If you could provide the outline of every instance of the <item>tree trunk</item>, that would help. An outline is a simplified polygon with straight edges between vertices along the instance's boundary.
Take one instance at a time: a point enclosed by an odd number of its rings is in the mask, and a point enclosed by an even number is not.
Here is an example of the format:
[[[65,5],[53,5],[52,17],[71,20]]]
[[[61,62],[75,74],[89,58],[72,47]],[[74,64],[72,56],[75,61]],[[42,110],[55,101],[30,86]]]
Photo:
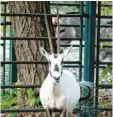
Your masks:
[[[14,36],[17,37],[47,37],[47,33],[45,29],[45,22],[44,17],[33,17],[17,16],[13,16],[11,17],[11,21],[13,28]],[[26,40],[15,40],[14,43],[15,53],[17,61],[45,61],[45,58],[40,54],[39,49],[40,46],[45,47],[46,47],[46,50],[49,51],[49,46],[48,41],[44,41]],[[35,64],[19,64],[17,65],[18,73],[18,79],[21,83],[22,82],[27,85],[40,84],[44,81],[44,79],[48,72],[47,65]],[[29,1],[12,1],[14,2],[9,2],[9,6],[8,6],[10,14],[11,13],[43,13],[43,2]],[[22,107],[28,103],[24,100],[28,100],[23,97],[22,102]],[[47,5],[48,7],[48,4]]]

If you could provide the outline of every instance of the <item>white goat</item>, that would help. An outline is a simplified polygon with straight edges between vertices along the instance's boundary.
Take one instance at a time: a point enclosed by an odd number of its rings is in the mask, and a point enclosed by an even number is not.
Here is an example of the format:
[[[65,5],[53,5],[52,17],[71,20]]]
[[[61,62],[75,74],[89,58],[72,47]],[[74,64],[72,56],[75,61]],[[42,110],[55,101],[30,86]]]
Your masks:
[[[40,99],[44,108],[47,110],[48,114],[49,117],[53,116],[52,115],[51,111],[54,111],[54,109],[59,110],[61,110],[60,116],[67,116],[67,117],[71,116],[71,114],[75,106],[78,102],[80,98],[80,88],[79,84],[76,80],[73,74],[68,70],[63,70],[63,61],[64,59],[70,51],[73,45],[66,51],[64,53],[60,54],[60,46],[59,44],[60,38],[58,35],[57,48],[57,54],[54,54],[53,51],[53,46],[51,40],[50,32],[48,26],[47,18],[46,13],[45,2],[43,2],[45,16],[45,20],[49,42],[50,46],[51,54],[47,53],[42,47],[40,47],[40,51],[43,56],[45,56],[45,57],[49,63],[49,72],[47,76],[40,89]],[[60,17],[58,16],[57,16],[58,18]],[[59,20],[58,23],[59,25]],[[59,31],[58,33],[60,33]]]
[[[42,47],[40,47],[40,51],[42,55],[46,57],[46,58],[49,63],[49,72],[47,76],[40,89],[40,97],[43,107],[47,110],[49,117],[52,117],[52,111],[54,111],[54,109],[59,110],[61,110],[61,114],[60,117],[62,117],[62,115],[65,117],[71,117],[72,112],[79,100],[80,101],[85,101],[88,99],[92,98],[93,95],[92,91],[93,87],[92,83],[85,81],[83,81],[79,83],[76,81],[75,77],[72,72],[68,70],[64,70],[63,67],[63,59],[67,56],[70,51],[72,47],[72,45],[68,50],[61,54],[51,54],[51,55],[46,52]],[[80,98],[80,87],[86,87],[89,91],[88,95],[86,97]]]
[[[49,73],[46,78],[41,87],[40,92],[40,97],[42,104],[45,109],[51,110],[56,109],[64,111],[63,110],[67,111],[66,112],[66,115],[69,117],[75,107],[75,106],[78,102],[80,98],[80,88],[79,84],[76,80],[74,75],[68,70],[63,70],[63,61],[64,57],[68,54],[72,47],[72,45],[67,51],[61,54],[53,54],[49,55],[43,48],[40,48],[40,50],[43,56],[45,56],[49,63]]]

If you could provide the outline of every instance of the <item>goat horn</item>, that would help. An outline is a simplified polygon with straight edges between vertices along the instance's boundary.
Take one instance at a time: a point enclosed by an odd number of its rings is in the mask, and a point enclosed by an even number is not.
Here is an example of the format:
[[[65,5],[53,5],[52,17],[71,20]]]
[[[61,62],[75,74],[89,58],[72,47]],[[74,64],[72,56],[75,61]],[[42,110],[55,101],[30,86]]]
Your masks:
[[[47,32],[48,35],[50,48],[51,54],[54,53],[53,50],[52,42],[51,37],[51,36],[48,23],[46,11],[46,5],[44,0],[43,4],[44,10],[45,21]]]
[[[57,52],[59,55],[60,51],[60,31],[59,18],[59,13],[58,8],[58,4],[56,2],[57,10],[57,17],[58,21],[57,19],[58,32],[57,43]]]

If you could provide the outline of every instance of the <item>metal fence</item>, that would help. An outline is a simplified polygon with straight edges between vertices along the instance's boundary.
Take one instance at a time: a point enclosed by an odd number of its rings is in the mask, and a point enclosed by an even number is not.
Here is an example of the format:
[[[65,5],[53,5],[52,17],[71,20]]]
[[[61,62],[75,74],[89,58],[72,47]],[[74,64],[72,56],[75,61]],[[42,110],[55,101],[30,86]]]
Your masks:
[[[95,84],[95,103],[93,100],[94,106],[94,107],[89,109],[88,107],[87,111],[81,116],[92,116],[88,114],[91,109],[93,116],[97,117],[97,111],[110,111],[113,109],[109,108],[102,108],[98,106],[98,93],[100,88],[111,88],[113,87],[109,84],[99,84],[99,69],[101,68],[105,68],[105,65],[110,65],[113,63],[109,62],[99,62],[99,58],[100,42],[104,42],[107,41],[111,42],[112,40],[109,38],[105,38],[107,39],[100,38],[100,29],[103,27],[110,27],[112,26],[104,25],[100,25],[101,19],[102,18],[112,18],[112,16],[102,16],[101,13],[101,7],[109,7],[109,5],[101,5],[101,1],[100,3],[99,1],[97,5],[96,2],[80,2],[78,3],[71,4],[67,3],[60,3],[57,5],[62,6],[76,6],[80,8],[80,10],[79,14],[61,14],[58,16],[63,17],[79,17],[80,19],[80,25],[72,24],[74,25],[62,25],[60,26],[67,27],[71,26],[75,27],[79,27],[80,31],[80,37],[77,37],[71,40],[77,40],[80,42],[79,45],[74,45],[74,47],[78,47],[79,49],[79,61],[70,61],[72,62],[65,61],[64,63],[64,67],[74,67],[79,69],[79,81],[81,81],[83,76],[82,72],[84,69],[84,80],[94,82]],[[1,85],[2,90],[8,88],[33,88],[35,87],[40,88],[40,85],[13,85],[13,83],[17,81],[17,77],[16,64],[47,64],[47,62],[43,62],[39,61],[40,62],[34,61],[16,61],[15,55],[14,53],[13,40],[25,40],[29,39],[30,40],[42,40],[49,39],[46,37],[38,37],[34,38],[24,37],[13,37],[12,29],[10,21],[6,21],[6,18],[12,16],[17,17],[15,16],[36,17],[40,17],[44,15],[44,14],[37,13],[35,14],[31,13],[27,14],[26,13],[20,14],[15,14],[7,13],[7,2],[1,2],[1,5],[3,9],[1,15],[3,19],[1,23],[1,25],[3,28],[3,35],[1,38],[3,41],[1,45],[3,49],[3,60],[1,61],[2,73],[2,87]],[[41,108],[36,108],[32,109],[9,109],[1,110],[2,113],[21,112],[44,112],[45,110]],[[6,41],[9,40],[10,42],[10,57],[9,61],[6,61]],[[6,70],[5,65],[9,63],[9,72],[8,83],[5,82],[6,78]],[[80,117],[82,113],[81,109],[81,105],[80,103],[78,108],[75,109],[79,111],[79,117]],[[96,33],[95,35],[95,30],[97,30],[97,46],[95,43],[95,39]],[[82,52],[84,47],[84,66],[82,60],[83,56]],[[10,31],[8,36],[6,35],[7,33],[7,29],[8,25]],[[85,37],[83,40],[83,28],[85,28]],[[96,68],[96,74],[95,83],[94,80],[94,71]],[[48,16],[54,17],[57,15],[55,14],[48,14]],[[53,2],[54,3],[50,3],[50,6],[54,6],[57,4]],[[83,18],[86,18],[85,25],[83,23]],[[66,47],[70,46],[69,45],[70,44],[65,45],[61,45],[61,46]],[[111,46],[103,46],[104,48],[109,47],[107,48],[111,48]],[[95,48],[96,50],[96,62],[95,59]],[[96,7],[98,8],[98,12],[96,14]],[[86,106],[90,107],[93,106],[89,104]],[[84,39],[85,44],[84,46],[83,41]],[[52,39],[56,39],[54,36]],[[70,65],[74,63],[74,66]],[[96,23],[96,18],[97,20],[97,26]],[[66,66],[65,63],[69,65]]]

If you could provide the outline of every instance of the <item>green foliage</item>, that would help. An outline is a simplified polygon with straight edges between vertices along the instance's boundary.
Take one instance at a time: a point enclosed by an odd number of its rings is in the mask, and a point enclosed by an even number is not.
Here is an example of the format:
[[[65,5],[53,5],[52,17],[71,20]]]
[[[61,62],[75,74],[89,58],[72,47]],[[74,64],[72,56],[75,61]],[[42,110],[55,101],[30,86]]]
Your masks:
[[[21,101],[19,97],[21,96],[22,91],[23,90],[19,88],[15,88],[13,89],[5,90],[4,93],[1,93],[1,109],[15,108],[19,105]],[[34,89],[30,88],[28,88],[24,91],[27,92],[24,94],[27,94],[27,102],[28,106],[32,107],[36,105],[41,106],[40,98],[35,95],[35,93]],[[16,82],[15,85],[21,85],[24,83],[20,82]]]
[[[103,48],[103,46],[112,46],[112,42],[111,44],[108,42],[103,42],[105,43],[100,43],[100,48]]]
[[[13,89],[12,90],[8,90],[4,92],[4,94],[1,95],[1,109],[6,109],[16,105],[20,102],[19,98],[16,97],[18,96],[18,93],[13,93],[16,92],[14,90],[16,90],[16,89],[13,90]],[[14,91],[14,92],[13,92]]]
[[[109,5],[109,7],[101,7],[101,15],[112,15],[112,5],[111,7],[112,3],[111,1],[102,1],[102,3],[100,4],[105,5]]]
[[[30,89],[27,89],[28,99],[28,103],[30,107],[34,106],[36,102],[35,94],[33,89],[32,88],[28,88]]]
[[[111,65],[106,68],[105,69],[101,74],[100,77],[104,78],[107,74],[108,72],[111,73],[112,73],[112,65]]]
[[[28,88],[27,90],[28,100],[28,105],[31,107],[36,106],[34,105],[41,106],[42,106],[40,99],[40,98],[35,96],[35,93],[33,89],[32,88]]]
[[[14,113],[12,113],[8,116],[11,117],[16,117],[18,116]]]
[[[105,68],[103,72],[100,74],[100,78],[102,79],[106,79],[107,76],[108,78],[108,72],[110,74],[109,79],[109,83],[112,84],[112,77],[113,79],[112,74],[112,65],[109,65],[109,66]]]
[[[5,94],[1,93],[1,109],[4,109],[15,108],[19,105],[21,100],[20,100],[19,96],[20,98],[21,93],[21,89],[17,88],[9,90],[8,90],[3,93]],[[28,88],[27,90],[26,88],[27,98],[27,102],[28,106],[32,107],[36,105],[41,106],[42,106],[40,100],[40,98],[35,96],[35,93],[33,89],[32,88]]]
[[[104,103],[102,103],[99,105],[101,108],[110,107],[108,108],[112,107],[112,102],[109,100],[104,100]]]
[[[113,36],[112,32],[110,35],[109,33],[109,38],[111,38],[111,40]]]

